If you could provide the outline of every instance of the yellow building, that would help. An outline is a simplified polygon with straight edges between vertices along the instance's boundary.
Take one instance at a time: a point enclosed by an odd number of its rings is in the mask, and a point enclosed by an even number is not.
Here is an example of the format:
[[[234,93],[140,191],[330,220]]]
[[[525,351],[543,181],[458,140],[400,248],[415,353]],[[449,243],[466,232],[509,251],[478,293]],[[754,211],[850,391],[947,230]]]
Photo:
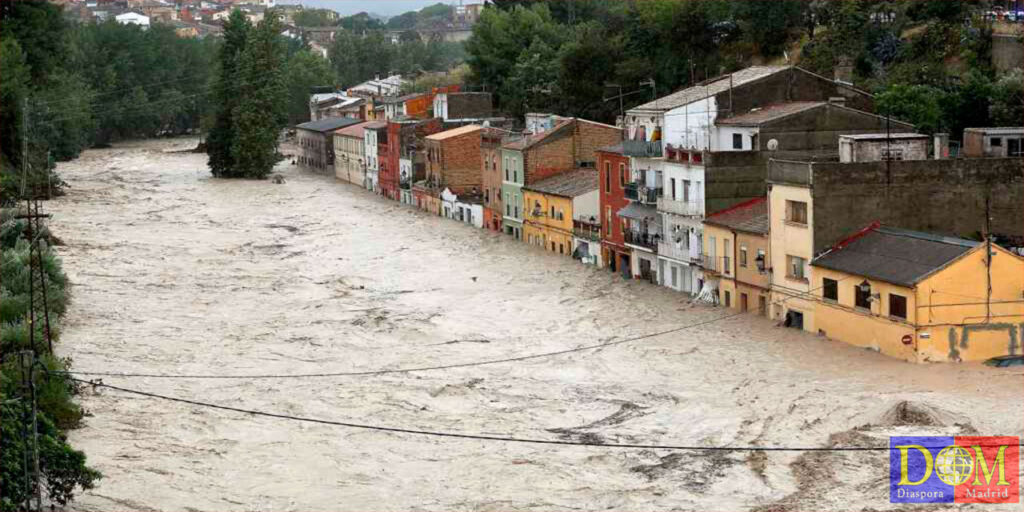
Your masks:
[[[1020,354],[1024,326],[1024,259],[996,245],[979,242],[881,226],[876,223],[840,243],[811,262],[813,268],[814,324],[818,331],[831,338],[911,361],[978,361],[1001,355]],[[988,259],[986,247],[991,247]]]
[[[762,197],[750,200],[706,217],[704,223],[702,262],[705,280],[710,283],[717,282],[719,303],[742,312],[755,311],[762,315],[767,315],[771,283],[766,269],[769,259],[769,220],[767,199]]]
[[[768,192],[768,203],[770,219],[770,245],[769,264],[771,284],[771,304],[769,315],[772,319],[782,321],[788,326],[815,332],[814,313],[815,301],[810,298],[810,268],[808,264],[813,256],[814,238],[814,219],[811,189],[804,185],[790,185],[782,183],[771,183]]]
[[[523,187],[524,199],[524,213],[523,240],[530,244],[542,247],[551,252],[568,256],[572,256],[579,242],[574,239],[574,225],[592,225],[598,222],[599,215],[598,172],[594,169],[580,169],[562,173]]]

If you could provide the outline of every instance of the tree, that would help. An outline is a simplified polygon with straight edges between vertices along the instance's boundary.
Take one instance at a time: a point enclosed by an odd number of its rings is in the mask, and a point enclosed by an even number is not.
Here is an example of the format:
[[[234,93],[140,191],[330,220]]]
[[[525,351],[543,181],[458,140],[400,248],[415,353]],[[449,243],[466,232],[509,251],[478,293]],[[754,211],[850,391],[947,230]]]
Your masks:
[[[268,10],[264,18],[250,34],[239,59],[239,71],[242,77],[249,77],[241,81],[237,93],[241,99],[232,112],[235,134],[231,147],[231,155],[234,165],[232,176],[262,179],[269,175],[278,160],[277,143],[280,132],[287,124],[286,89],[282,72],[284,65],[284,46],[279,36],[282,26],[279,14],[273,10]]]
[[[312,87],[332,85],[334,81],[334,76],[328,61],[319,55],[307,50],[301,50],[290,57],[285,66],[285,74],[288,102],[288,120],[291,125],[309,121],[309,98]]]
[[[293,17],[294,24],[299,27],[320,27],[333,26],[338,15],[329,9],[304,9],[295,13]]]
[[[214,104],[216,109],[213,126],[207,137],[208,164],[214,177],[229,177],[235,175],[235,162],[233,147],[236,138],[235,111],[241,100],[235,88],[248,77],[241,73],[241,56],[245,49],[251,28],[250,24],[240,10],[234,9],[224,26],[224,41],[220,49],[218,74],[215,84]]]
[[[943,95],[942,91],[929,86],[921,85],[905,85],[901,84],[893,86],[876,96],[876,106],[880,115],[888,115],[896,119],[912,123],[918,131],[929,134],[940,131],[942,112],[940,105],[940,99]]]
[[[1003,75],[993,84],[991,97],[992,101],[989,107],[989,113],[994,126],[1018,126],[1024,118],[1024,71],[1018,68]]]

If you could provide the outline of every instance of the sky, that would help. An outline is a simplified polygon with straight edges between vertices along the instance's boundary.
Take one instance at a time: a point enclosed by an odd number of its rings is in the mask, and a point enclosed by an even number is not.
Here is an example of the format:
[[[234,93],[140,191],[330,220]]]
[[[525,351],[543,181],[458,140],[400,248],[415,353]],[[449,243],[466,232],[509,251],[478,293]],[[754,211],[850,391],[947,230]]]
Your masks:
[[[388,16],[395,16],[411,10],[418,10],[422,8],[439,2],[444,3],[457,3],[458,0],[278,0],[278,4],[301,4],[308,7],[327,8],[332,9],[343,15],[348,15],[363,12],[368,12]],[[481,0],[464,0],[465,3],[481,3]]]

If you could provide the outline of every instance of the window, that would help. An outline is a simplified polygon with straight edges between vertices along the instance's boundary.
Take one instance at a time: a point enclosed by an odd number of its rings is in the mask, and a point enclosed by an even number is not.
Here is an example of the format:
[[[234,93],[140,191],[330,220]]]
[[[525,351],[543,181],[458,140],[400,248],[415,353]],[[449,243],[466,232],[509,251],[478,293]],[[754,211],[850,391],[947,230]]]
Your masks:
[[[612,231],[612,216],[611,207],[606,207],[606,220],[605,224],[606,228],[606,235],[610,236]]]
[[[558,244],[559,250],[559,254],[564,254],[564,244],[560,243]]]
[[[504,167],[505,181],[509,181],[509,175],[510,177],[509,171],[510,167],[509,166],[509,159],[506,157],[504,160]]]
[[[1007,156],[1021,156],[1024,152],[1022,149],[1022,139],[1007,139]]]
[[[805,279],[805,275],[804,271],[805,265],[805,259],[797,256],[787,256],[787,277],[800,280]]]
[[[822,282],[823,296],[824,300],[836,302],[838,301],[838,282],[835,280],[827,278],[823,278]]]
[[[743,147],[742,138],[742,134],[736,133],[732,135],[732,141],[733,149],[742,149]]]
[[[739,250],[739,263],[740,267],[746,268],[748,263],[748,251],[746,246],[741,246]]]
[[[551,206],[550,209],[550,218],[553,220],[555,220],[555,210],[554,206]]]
[[[490,198],[489,189],[485,189],[485,203],[490,203]]]
[[[562,221],[564,220],[564,211],[562,210],[558,210],[557,215],[557,220]]]
[[[690,180],[683,180],[683,202],[690,203]]]
[[[1000,138],[993,138],[989,140],[992,147],[1001,147],[1002,145],[1002,139]]]
[[[881,148],[881,154],[882,160],[894,160],[898,161],[904,159],[904,155],[903,148]]]
[[[862,290],[861,286],[857,284],[854,285],[855,295],[855,307],[862,309],[871,310],[870,301],[870,289],[866,290]]]
[[[626,183],[626,173],[625,166],[624,162],[619,164],[620,187],[624,187]]]
[[[605,162],[605,194],[610,193],[611,173],[611,162]]]
[[[907,302],[906,297],[890,293],[888,296],[889,298],[889,316],[895,318],[906,320],[907,318]]]
[[[786,220],[793,223],[802,224],[807,225],[807,204],[804,202],[787,200],[786,205]]]
[[[677,199],[676,198],[676,179],[671,177],[670,182],[670,188],[671,192],[670,197],[673,200]]]
[[[731,264],[730,266],[732,249],[731,248],[731,244],[732,240],[728,239],[723,239],[723,273],[727,275],[731,274]]]

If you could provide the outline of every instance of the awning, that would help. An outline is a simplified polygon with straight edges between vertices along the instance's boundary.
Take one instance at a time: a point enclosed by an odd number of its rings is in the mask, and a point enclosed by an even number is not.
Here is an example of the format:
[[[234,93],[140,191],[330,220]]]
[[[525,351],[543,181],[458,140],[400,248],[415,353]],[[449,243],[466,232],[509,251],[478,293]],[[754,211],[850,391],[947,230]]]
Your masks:
[[[647,205],[633,202],[616,212],[618,216],[637,220],[647,220],[650,222],[659,222],[660,218],[655,207],[651,205]]]

